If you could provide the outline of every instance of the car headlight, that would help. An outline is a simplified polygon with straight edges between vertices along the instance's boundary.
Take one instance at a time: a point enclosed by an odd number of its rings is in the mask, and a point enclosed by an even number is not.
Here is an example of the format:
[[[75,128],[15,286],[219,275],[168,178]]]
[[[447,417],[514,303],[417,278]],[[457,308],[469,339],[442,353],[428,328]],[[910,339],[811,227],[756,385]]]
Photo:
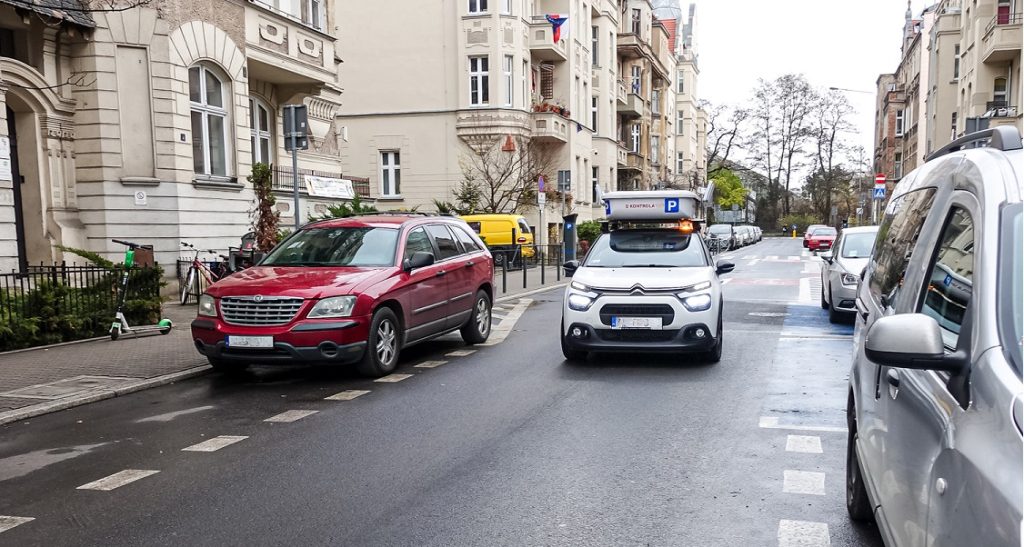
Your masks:
[[[568,296],[567,301],[569,308],[575,311],[586,311],[594,304],[594,299],[584,294],[573,293]]]
[[[710,289],[712,285],[710,281],[703,282],[684,287],[682,289],[682,293],[677,295],[682,298],[686,296],[686,293],[693,293],[705,290]]]
[[[842,284],[847,285],[856,285],[860,280],[859,276],[855,274],[849,273],[843,273],[841,276],[841,280]]]
[[[590,291],[590,287],[584,284],[577,281],[572,281],[570,285],[571,288],[579,291],[588,292]]]
[[[348,295],[350,296],[343,296],[331,297],[320,300],[310,311],[307,317],[312,318],[328,318],[347,317],[351,315],[356,301],[356,296]]]
[[[199,299],[199,304],[198,315],[203,316],[214,317],[218,316],[217,312],[216,301],[210,294],[202,294]]]
[[[683,299],[684,306],[691,312],[704,311],[710,309],[712,302],[711,295],[707,294],[698,295],[689,297]]]

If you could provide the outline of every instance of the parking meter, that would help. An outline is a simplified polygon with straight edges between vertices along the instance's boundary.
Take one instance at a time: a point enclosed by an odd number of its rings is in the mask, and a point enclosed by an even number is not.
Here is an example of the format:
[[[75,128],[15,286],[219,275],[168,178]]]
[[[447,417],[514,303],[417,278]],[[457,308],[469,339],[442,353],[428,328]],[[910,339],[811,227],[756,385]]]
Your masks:
[[[576,226],[577,214],[570,214],[563,216],[563,234],[564,256],[564,261],[576,260],[576,247],[577,243],[576,230]]]

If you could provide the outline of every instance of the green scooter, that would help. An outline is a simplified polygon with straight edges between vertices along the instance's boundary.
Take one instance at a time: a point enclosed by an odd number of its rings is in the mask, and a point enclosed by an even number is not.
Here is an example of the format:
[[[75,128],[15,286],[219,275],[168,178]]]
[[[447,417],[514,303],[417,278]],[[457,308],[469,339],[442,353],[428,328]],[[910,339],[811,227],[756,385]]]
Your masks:
[[[133,334],[137,336],[140,333],[157,331],[162,335],[168,334],[173,326],[170,319],[163,318],[155,325],[131,327],[124,316],[123,309],[128,287],[129,273],[135,261],[135,249],[144,247],[142,245],[122,240],[113,239],[112,241],[127,247],[124,261],[124,265],[115,318],[110,330],[111,340],[117,340],[121,334]]]

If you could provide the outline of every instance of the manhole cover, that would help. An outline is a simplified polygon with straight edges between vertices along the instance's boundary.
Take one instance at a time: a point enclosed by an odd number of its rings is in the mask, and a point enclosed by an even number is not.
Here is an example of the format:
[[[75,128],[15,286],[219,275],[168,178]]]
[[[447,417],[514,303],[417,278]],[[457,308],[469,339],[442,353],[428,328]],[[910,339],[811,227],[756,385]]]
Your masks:
[[[136,378],[94,376],[80,376],[44,384],[36,385],[1,393],[0,396],[7,397],[53,400],[72,396],[87,392],[106,389],[111,389],[140,380]]]

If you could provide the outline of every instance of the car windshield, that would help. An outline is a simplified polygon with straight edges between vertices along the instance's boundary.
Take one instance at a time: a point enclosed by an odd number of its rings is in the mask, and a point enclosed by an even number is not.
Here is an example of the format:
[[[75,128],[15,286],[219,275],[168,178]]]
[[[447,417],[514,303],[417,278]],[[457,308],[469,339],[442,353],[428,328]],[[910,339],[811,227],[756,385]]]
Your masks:
[[[838,232],[833,228],[819,228],[812,231],[812,236],[835,236]]]
[[[709,233],[718,235],[721,234],[729,234],[731,231],[731,227],[727,225],[713,225],[708,229]]]
[[[876,237],[876,232],[860,232],[856,233],[849,233],[844,236],[844,241],[841,253],[841,258],[868,258],[871,254]]]
[[[331,227],[329,228],[311,228],[302,230],[289,238],[271,252],[261,264],[263,266],[314,266],[382,267],[394,265],[398,230],[391,228],[359,227]]]
[[[690,235],[672,231],[621,231],[601,236],[588,253],[585,266],[597,268],[688,267],[697,267],[708,266],[704,251],[698,240]]]
[[[1000,317],[999,321],[1003,342],[1014,357],[1018,373],[1020,374],[1022,346],[1024,342],[1024,332],[1022,303],[1024,303],[1024,261],[1022,261],[1022,248],[1024,248],[1024,235],[1022,235],[1022,206],[1017,204],[1006,209],[1003,214],[1002,248],[999,280],[1000,286],[997,293],[1004,296],[999,299]]]

